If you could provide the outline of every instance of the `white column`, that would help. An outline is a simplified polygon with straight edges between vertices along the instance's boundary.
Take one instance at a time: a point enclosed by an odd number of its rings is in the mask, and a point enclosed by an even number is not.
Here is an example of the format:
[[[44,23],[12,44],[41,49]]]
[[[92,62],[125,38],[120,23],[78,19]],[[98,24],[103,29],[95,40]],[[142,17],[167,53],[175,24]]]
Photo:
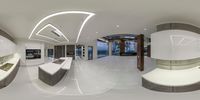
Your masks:
[[[84,45],[85,49],[86,50],[82,51],[82,56],[83,54],[83,52],[85,52],[85,56],[83,58],[84,60],[88,60],[88,45]]]

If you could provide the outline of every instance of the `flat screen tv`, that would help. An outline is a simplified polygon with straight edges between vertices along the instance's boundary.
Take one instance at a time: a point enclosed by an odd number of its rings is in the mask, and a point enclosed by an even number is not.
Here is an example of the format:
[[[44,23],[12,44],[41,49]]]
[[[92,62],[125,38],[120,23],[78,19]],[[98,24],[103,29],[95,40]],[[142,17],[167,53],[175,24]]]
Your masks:
[[[26,59],[40,59],[41,57],[41,49],[26,49]]]

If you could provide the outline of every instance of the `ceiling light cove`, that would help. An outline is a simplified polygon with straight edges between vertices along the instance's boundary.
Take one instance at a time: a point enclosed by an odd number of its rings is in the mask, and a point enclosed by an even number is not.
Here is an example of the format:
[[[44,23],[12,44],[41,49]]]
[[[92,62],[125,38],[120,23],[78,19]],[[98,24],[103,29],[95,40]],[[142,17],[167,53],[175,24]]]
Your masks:
[[[36,39],[30,39],[32,40],[45,42],[52,44],[56,44],[55,43],[44,40]]]
[[[67,40],[69,43],[69,39],[57,28],[51,24],[48,24],[46,25],[40,30],[35,34],[38,36],[39,36],[49,39],[56,41],[56,42],[60,42],[61,44],[61,41],[59,41],[53,38],[43,35],[40,34],[42,31],[48,27],[51,27],[56,30],[52,31],[55,32],[57,35],[62,36],[66,39],[64,40]]]
[[[35,31],[41,23],[42,23],[46,20],[53,17],[67,14],[84,14],[88,15],[84,21],[83,22],[78,32],[78,35],[76,41],[77,44],[80,37],[82,31],[85,25],[88,21],[88,20],[94,16],[95,14],[90,12],[78,11],[63,11],[65,12],[61,12],[55,13],[45,17],[37,23],[31,32],[31,33],[28,38],[31,39],[32,35],[36,32]],[[38,34],[44,29],[45,29],[45,28],[50,26],[56,30],[55,33],[56,31],[56,33],[61,35],[62,32],[52,25],[50,24],[47,25],[41,29],[41,30],[36,33],[36,35],[40,36],[42,35]],[[63,37],[69,42],[69,40],[64,36],[66,35],[62,34]],[[50,40],[50,37],[46,37],[46,35],[45,38],[49,38]],[[43,38],[44,36],[44,35],[42,36]],[[52,37],[51,40],[53,39]]]

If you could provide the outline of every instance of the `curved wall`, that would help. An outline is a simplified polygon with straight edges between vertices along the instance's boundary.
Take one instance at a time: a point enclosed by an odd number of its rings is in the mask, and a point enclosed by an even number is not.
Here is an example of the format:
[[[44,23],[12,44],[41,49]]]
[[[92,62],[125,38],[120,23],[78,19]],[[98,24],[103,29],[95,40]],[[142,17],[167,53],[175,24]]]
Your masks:
[[[0,30],[0,57],[2,57],[10,55],[15,53],[16,48],[16,44],[14,43],[14,39],[6,33],[4,31]]]
[[[16,53],[16,45],[13,38],[8,34],[5,32],[1,30],[0,31],[0,61],[1,65],[0,67],[4,66],[5,65],[11,63],[9,64],[14,64],[6,71],[0,70],[1,77],[0,78],[0,89],[9,85],[14,79],[18,71],[20,64],[19,66],[20,59],[19,55],[14,53]]]
[[[188,31],[182,30],[164,30],[166,31],[162,31],[151,34],[151,57],[156,59],[167,60],[185,60],[199,58],[200,56],[200,35],[196,33]]]
[[[165,23],[167,24],[162,24],[157,26],[157,28],[158,32],[151,34],[151,57],[156,59],[156,64],[157,68],[147,73],[142,76],[142,83],[143,87],[153,90],[167,92],[186,92],[200,89],[200,81],[198,77],[200,73],[199,71],[200,57],[200,35],[197,33],[200,33],[200,28],[188,24],[176,23]],[[177,69],[182,69],[180,70],[175,70]]]
[[[0,35],[8,39],[13,42],[14,42],[14,39],[8,34],[2,30],[0,28]]]

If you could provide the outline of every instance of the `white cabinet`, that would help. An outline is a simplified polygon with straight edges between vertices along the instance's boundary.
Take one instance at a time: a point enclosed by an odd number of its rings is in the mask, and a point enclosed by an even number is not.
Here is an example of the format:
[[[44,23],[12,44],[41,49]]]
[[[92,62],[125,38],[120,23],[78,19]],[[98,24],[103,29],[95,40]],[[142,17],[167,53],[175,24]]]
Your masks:
[[[2,36],[0,36],[0,57],[8,55],[15,53],[16,48],[16,44],[14,43],[10,40]]]

